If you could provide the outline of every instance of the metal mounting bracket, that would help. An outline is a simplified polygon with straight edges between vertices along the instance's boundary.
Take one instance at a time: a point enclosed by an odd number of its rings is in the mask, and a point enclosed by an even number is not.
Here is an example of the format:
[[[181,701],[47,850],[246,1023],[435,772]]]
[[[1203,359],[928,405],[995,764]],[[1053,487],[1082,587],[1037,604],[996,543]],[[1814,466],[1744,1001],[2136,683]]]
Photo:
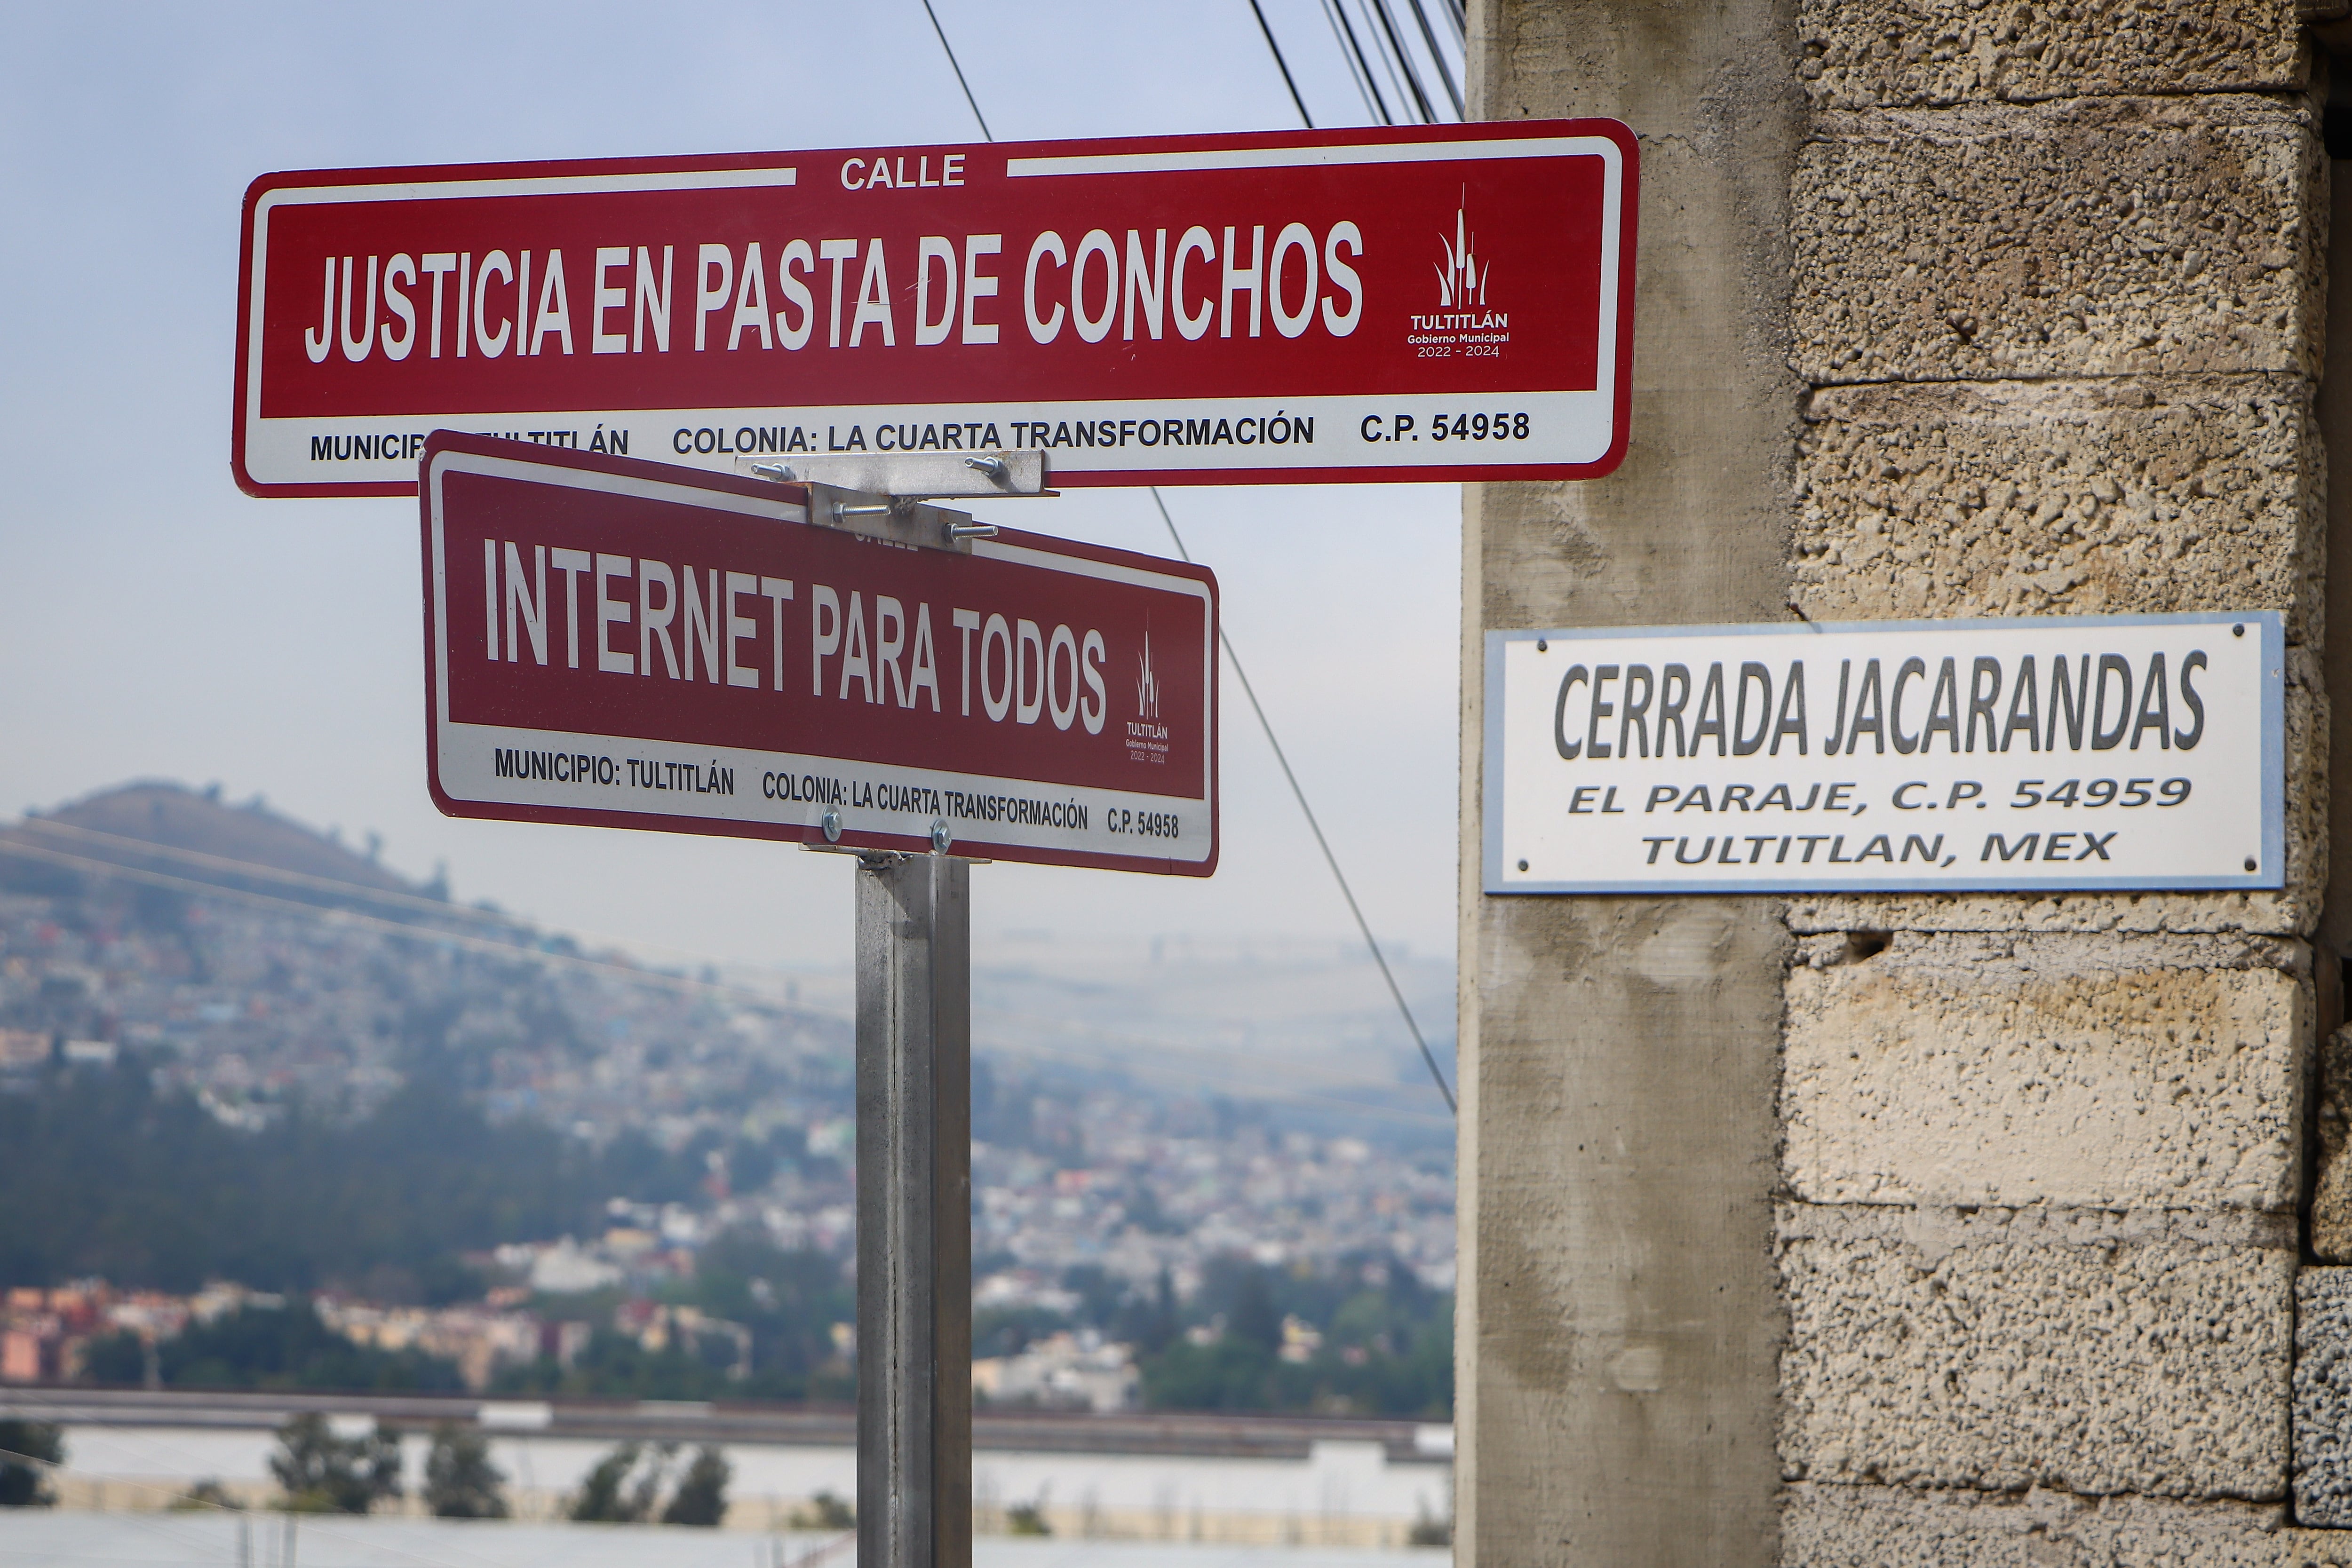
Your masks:
[[[822,454],[737,459],[739,471],[778,481],[818,484],[906,500],[980,498],[1046,496],[1045,455],[1038,451]]]

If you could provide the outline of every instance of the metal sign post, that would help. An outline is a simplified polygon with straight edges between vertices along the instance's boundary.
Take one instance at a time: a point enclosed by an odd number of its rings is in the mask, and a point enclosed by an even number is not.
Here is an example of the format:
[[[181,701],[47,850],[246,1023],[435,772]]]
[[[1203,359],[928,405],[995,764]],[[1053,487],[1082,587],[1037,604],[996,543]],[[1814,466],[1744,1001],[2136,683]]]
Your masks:
[[[970,911],[969,862],[943,855],[862,854],[856,882],[858,1568],[967,1568],[971,1560]]]
[[[1204,876],[1216,862],[1215,579],[1200,567],[1007,530],[931,501],[1047,495],[1045,460],[1034,452],[756,459],[724,476],[441,432],[427,441],[421,480],[430,780],[436,803],[452,814],[780,840],[856,857],[859,1568],[968,1568],[971,1559],[970,856]]]

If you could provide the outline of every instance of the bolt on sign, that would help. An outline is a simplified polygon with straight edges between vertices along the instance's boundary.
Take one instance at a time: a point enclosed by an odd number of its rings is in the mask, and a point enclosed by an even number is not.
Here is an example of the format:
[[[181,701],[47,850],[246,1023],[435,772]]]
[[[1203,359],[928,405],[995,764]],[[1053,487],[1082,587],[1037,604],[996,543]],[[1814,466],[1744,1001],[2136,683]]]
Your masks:
[[[1204,568],[1007,530],[926,549],[814,522],[808,487],[439,432],[421,455],[430,790],[449,815],[646,829],[1205,876],[1217,860],[1216,579]]]
[[[1488,632],[1486,645],[1483,889],[1493,894],[2266,889],[2284,885],[2284,643],[2279,616],[2262,613]]]
[[[1632,132],[1612,120],[293,172],[257,179],[245,200],[232,466],[251,495],[408,495],[435,428],[726,471],[743,455],[1042,450],[1059,486],[1596,477],[1613,469],[1626,445],[1638,154]]]

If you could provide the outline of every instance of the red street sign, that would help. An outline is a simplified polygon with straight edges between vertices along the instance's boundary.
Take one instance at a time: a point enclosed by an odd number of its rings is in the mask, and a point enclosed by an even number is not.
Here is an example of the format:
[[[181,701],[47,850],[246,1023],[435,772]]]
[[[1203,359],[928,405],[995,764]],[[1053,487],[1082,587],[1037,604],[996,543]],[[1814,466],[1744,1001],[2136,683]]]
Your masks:
[[[1613,469],[1627,442],[1637,152],[1631,131],[1611,120],[278,173],[254,182],[245,204],[233,467],[248,494],[407,495],[428,432],[445,427],[726,471],[741,454],[1038,449],[1059,486],[1593,477]]]
[[[1211,874],[1217,860],[1215,579],[1205,568],[1008,530],[958,549],[918,549],[810,522],[805,487],[436,431],[423,444],[422,494],[430,792],[445,813],[925,852],[942,830],[959,855],[1194,875]]]

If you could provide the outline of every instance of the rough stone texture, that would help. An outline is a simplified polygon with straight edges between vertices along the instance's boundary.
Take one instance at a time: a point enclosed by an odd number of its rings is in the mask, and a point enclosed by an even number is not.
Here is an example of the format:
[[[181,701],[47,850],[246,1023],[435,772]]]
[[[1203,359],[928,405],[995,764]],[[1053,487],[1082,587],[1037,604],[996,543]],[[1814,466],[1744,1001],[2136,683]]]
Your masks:
[[[1786,1177],[1795,1197],[1817,1204],[2074,1205],[2131,1208],[2244,1208],[2292,1213],[2298,1199],[2305,1071],[2313,1014],[2306,946],[2272,938],[1899,934],[1883,952],[1861,957],[1843,937],[1811,937],[1789,983],[1782,1096]]]
[[[2328,872],[2326,828],[2329,719],[2317,657],[2306,649],[2287,650],[2285,706],[2285,887],[2278,892],[2127,894],[2080,893],[2008,896],[1976,894],[1809,894],[1793,897],[1784,908],[1791,928],[1801,934],[1906,930],[2155,933],[2242,932],[2307,936],[2317,923]]]
[[[1921,1210],[1788,1205],[1781,1210],[1783,1277],[1791,1318],[1790,1348],[1782,1359],[1782,1460],[1788,1479],[2012,1490],[2049,1485],[2081,1493],[2275,1500],[2287,1492],[2294,1225],[2290,1218],[2025,1209]]]
[[[2325,208],[2317,201],[2325,162],[2308,114],[2296,103],[2239,94],[2196,98],[2082,99],[2052,105],[1822,115],[1799,162],[1790,200],[1797,287],[1792,304],[1796,369],[1811,382],[2002,379],[2162,372],[2290,371],[2316,379],[2324,308]]]
[[[1996,100],[2032,101],[2075,96],[2299,89],[2308,70],[2294,0],[2084,0],[2064,5],[2007,0],[1801,0],[1798,18],[1809,97],[1824,109],[1917,107]]]
[[[2338,1263],[2352,1262],[2352,1152],[2347,1149],[2352,1143],[2352,1025],[2335,1031],[2320,1047],[2316,1090],[2316,1170],[2307,1234],[2313,1253],[2323,1260]]]
[[[1824,389],[1810,400],[1798,473],[1801,506],[1796,537],[1798,602],[1817,620],[2278,610],[2290,644],[2319,643],[2323,612],[2323,462],[2309,383],[2294,376],[2136,377],[2096,382],[1935,383]]]
[[[2322,434],[2326,472],[2336,476],[2326,497],[2328,552],[2338,561],[2352,563],[2352,376],[2339,372],[2352,363],[2352,240],[2330,246],[2328,288],[2336,306],[2327,322],[2327,360],[2339,371],[2322,382],[2314,414]],[[2334,573],[2327,585],[2330,619],[2338,631],[2323,647],[2324,674],[2331,691],[2352,691],[2352,637],[2342,631],[2352,626],[2352,568]],[[2352,854],[2333,860],[2327,873],[2327,891],[2316,933],[2323,949],[2336,954],[2352,953]],[[2331,841],[2352,845],[2352,789],[2328,789],[2324,822]],[[2329,200],[2336,210],[2352,211],[2352,161],[2331,162]],[[2332,751],[2352,756],[2352,703],[2327,716]],[[2352,19],[2329,25],[2345,45],[2352,47]]]
[[[2303,1524],[2333,1528],[2352,1527],[2352,1269],[2305,1269],[2296,1281],[2296,1354],[2294,1375],[2294,1494],[2296,1517]]]
[[[2344,1568],[2352,1563],[2352,1535],[2292,1528],[2283,1506],[2230,1501],[2188,1502],[2126,1497],[2092,1499],[2038,1490],[2015,1494],[1803,1484],[1790,1489],[1783,1524],[1786,1568]]]
[[[1482,687],[1474,674],[1463,686],[1460,1061],[1456,1552],[1482,1568],[1764,1568],[1778,1562],[1780,1476],[1774,1444],[1783,1318],[1773,1262],[1780,1012],[1790,942],[1773,903],[1757,898],[1486,898],[1478,886]],[[1476,671],[1485,627],[1759,621],[1783,615],[1800,387],[1790,367],[1788,197],[1802,118],[1791,0],[1473,0],[1468,26],[1472,119],[1612,115],[1643,137],[1631,445],[1623,465],[1603,484],[1465,486],[1463,668]]]

